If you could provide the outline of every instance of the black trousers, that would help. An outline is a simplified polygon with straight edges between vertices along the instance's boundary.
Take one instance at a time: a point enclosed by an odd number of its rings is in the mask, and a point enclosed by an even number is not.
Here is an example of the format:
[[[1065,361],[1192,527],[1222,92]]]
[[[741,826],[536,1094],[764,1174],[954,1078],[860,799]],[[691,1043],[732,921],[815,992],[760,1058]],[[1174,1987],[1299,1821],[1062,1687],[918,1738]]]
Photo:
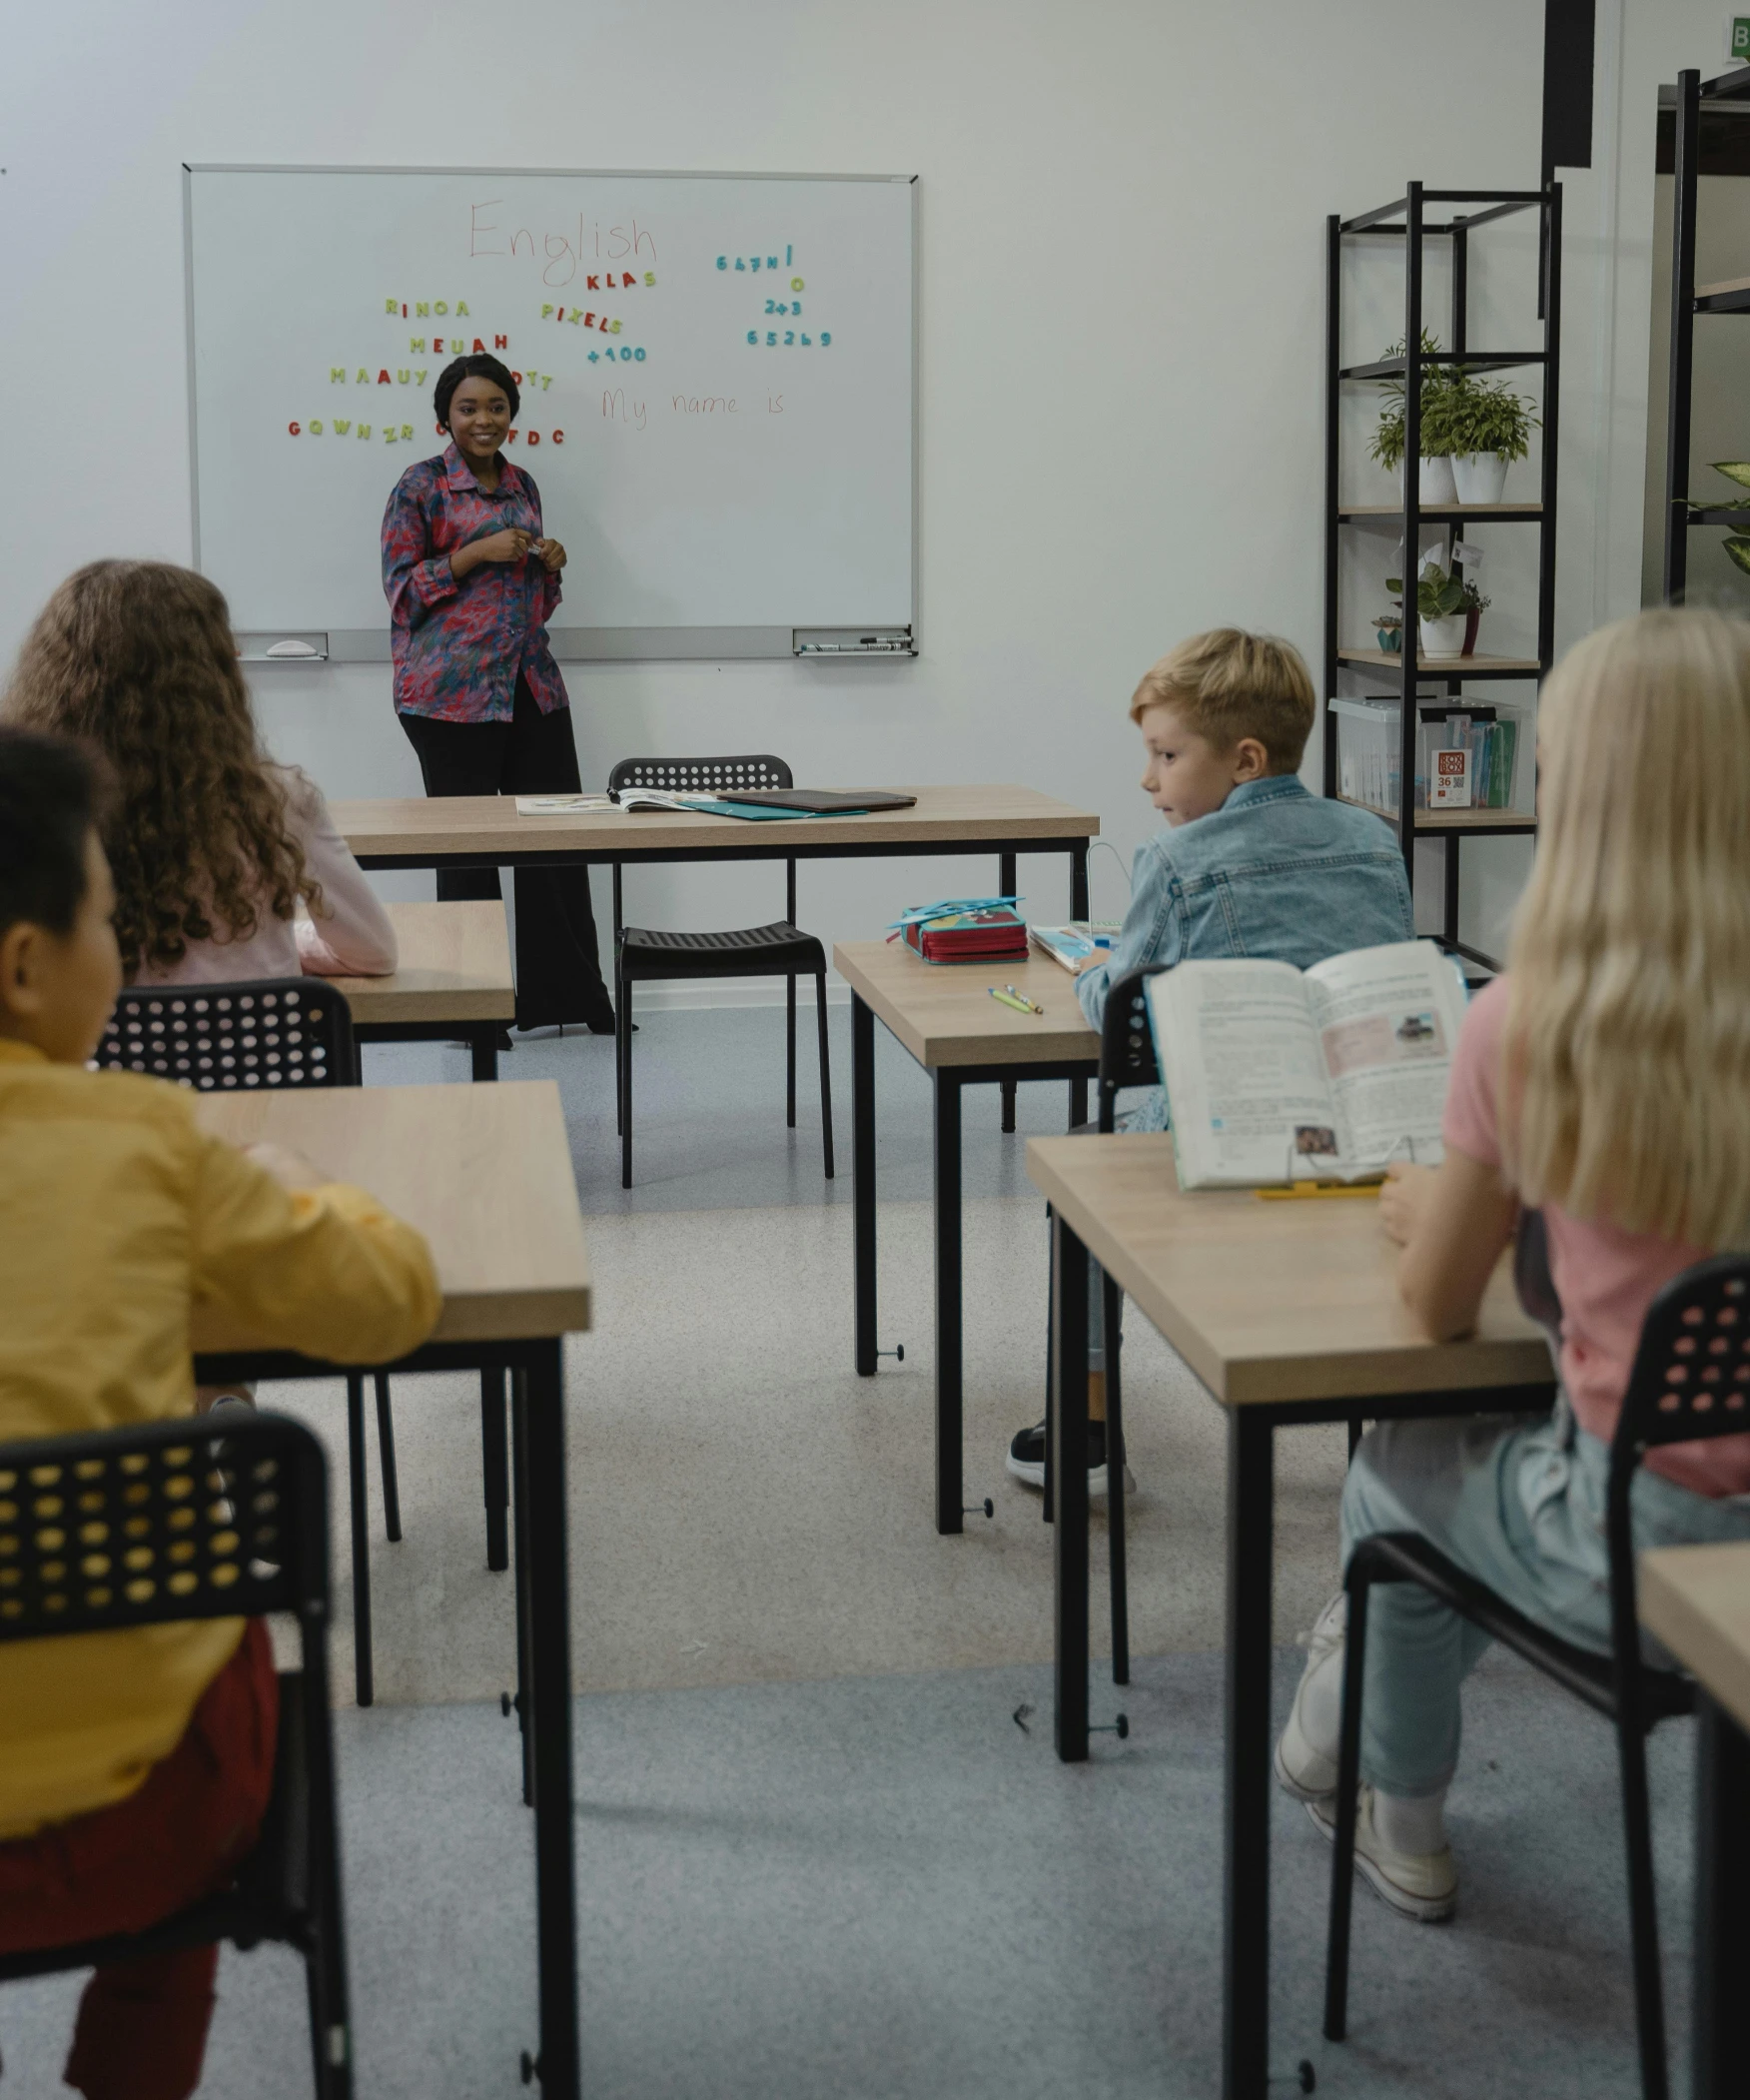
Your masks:
[[[523,1029],[573,1022],[611,1029],[612,1005],[602,978],[587,867],[579,866],[549,870],[522,868],[515,870],[516,1025]],[[525,680],[518,677],[511,721],[455,722],[403,713],[399,717],[419,759],[429,797],[581,791],[569,709],[542,714]],[[501,894],[497,867],[438,870],[438,900],[497,899]]]

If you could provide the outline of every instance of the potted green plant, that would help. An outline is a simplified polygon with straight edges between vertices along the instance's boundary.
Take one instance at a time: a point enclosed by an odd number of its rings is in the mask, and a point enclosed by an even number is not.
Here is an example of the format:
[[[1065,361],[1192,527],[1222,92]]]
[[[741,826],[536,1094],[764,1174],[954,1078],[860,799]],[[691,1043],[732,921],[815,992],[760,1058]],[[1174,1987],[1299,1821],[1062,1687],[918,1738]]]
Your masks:
[[[1400,653],[1402,644],[1402,617],[1399,611],[1393,610],[1375,616],[1373,623],[1379,649],[1385,653]]]
[[[1500,504],[1509,463],[1526,457],[1530,431],[1540,425],[1530,403],[1503,384],[1476,382],[1460,374],[1443,407],[1443,434],[1450,445],[1457,503],[1467,506]]]
[[[1419,653],[1426,658],[1457,658],[1465,652],[1467,615],[1466,586],[1462,578],[1442,568],[1437,558],[1426,559],[1417,577],[1415,594],[1419,636]],[[1400,579],[1387,577],[1387,590],[1401,591]]]
[[[1451,465],[1452,446],[1447,415],[1447,401],[1454,388],[1454,377],[1442,366],[1424,368],[1419,391],[1419,435],[1418,496],[1422,506],[1452,506],[1457,500]],[[1405,379],[1391,378],[1378,382],[1384,398],[1369,453],[1378,464],[1401,477],[1405,436]],[[1438,340],[1424,330],[1421,340],[1424,355],[1438,352]],[[1404,341],[1388,345],[1382,355],[1386,360],[1404,356]]]

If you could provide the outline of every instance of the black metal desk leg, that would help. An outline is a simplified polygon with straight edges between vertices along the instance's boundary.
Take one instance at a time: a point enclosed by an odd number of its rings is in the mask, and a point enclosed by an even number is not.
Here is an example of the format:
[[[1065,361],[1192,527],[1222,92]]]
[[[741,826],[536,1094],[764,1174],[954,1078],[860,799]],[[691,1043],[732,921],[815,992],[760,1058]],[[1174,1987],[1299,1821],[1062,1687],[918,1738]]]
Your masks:
[[[1056,1748],[1062,1761],[1084,1761],[1088,1755],[1089,1671],[1088,1457],[1088,1257],[1081,1241],[1054,1211],[1052,1243],[1052,1342],[1055,1403],[1051,1416],[1052,1464],[1056,1490],[1054,1559],[1056,1689]]]
[[[501,1366],[480,1373],[480,1404],[483,1495],[486,1531],[486,1564],[489,1572],[503,1572],[508,1566],[508,1463],[506,1434],[505,1375]]]
[[[854,1367],[859,1376],[874,1376],[877,1367],[876,1288],[877,1226],[875,1160],[874,1019],[868,1005],[853,993],[852,1010],[854,1314]]]
[[[1269,2038],[1269,1921],[1268,1842],[1270,1806],[1274,1461],[1274,1426],[1259,1408],[1229,1406],[1226,1737],[1225,1746],[1223,2100],[1266,2100]]]
[[[939,1534],[957,1534],[963,1531],[963,1374],[962,1347],[961,1083],[950,1067],[934,1071],[935,1109],[934,1200],[935,1204],[936,1473],[937,1491],[936,1527]]]
[[[516,1680],[515,1711],[518,1719],[522,1777],[522,1797],[525,1807],[534,1805],[531,1735],[529,1635],[529,1553],[528,1441],[526,1431],[526,1372],[518,1368],[511,1373],[511,1473],[514,1525],[514,1576]]]
[[[538,2074],[544,2100],[576,2100],[579,2093],[571,1729],[572,1709],[568,1605],[564,1413],[561,1345],[557,1339],[539,1344],[517,1397],[527,1473],[529,1669],[524,1698],[533,1773],[540,2030]]]
[[[497,1033],[501,1024],[493,1022],[480,1025],[470,1030],[468,1037],[471,1055],[471,1070],[470,1077],[473,1082],[491,1082],[497,1080]]]
[[[1001,1108],[1001,1129],[1004,1134],[1012,1134],[1016,1128],[1017,1081],[1005,1078],[1000,1084]],[[1018,886],[1017,857],[1012,852],[999,855],[998,894],[1008,896],[1016,894]]]
[[[1750,1739],[1711,1698],[1699,1700],[1697,1737],[1693,2069],[1693,2100],[1725,2100],[1750,2088],[1750,2024],[1743,1984],[1750,1967]]]

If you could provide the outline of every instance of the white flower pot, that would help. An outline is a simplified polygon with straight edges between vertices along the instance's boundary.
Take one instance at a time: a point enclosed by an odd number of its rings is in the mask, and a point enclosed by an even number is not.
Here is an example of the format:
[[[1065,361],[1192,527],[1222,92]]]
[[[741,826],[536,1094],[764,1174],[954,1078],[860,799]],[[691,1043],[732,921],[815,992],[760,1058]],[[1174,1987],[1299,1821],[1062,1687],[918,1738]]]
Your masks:
[[[1419,461],[1418,486],[1418,502],[1422,507],[1451,506],[1458,503],[1454,480],[1452,460],[1448,457],[1424,458]],[[1403,490],[1403,470],[1401,461],[1396,471],[1397,485],[1400,498]]]
[[[1455,487],[1452,460],[1447,457],[1430,458],[1425,457],[1420,460],[1418,483],[1420,504],[1424,506],[1453,506],[1459,501]]]
[[[1451,463],[1457,503],[1464,506],[1497,505],[1502,502],[1508,462],[1503,454],[1481,453],[1454,457]]]
[[[1451,615],[1434,618],[1421,617],[1418,622],[1421,654],[1428,658],[1455,658],[1462,655],[1467,616],[1463,610]]]

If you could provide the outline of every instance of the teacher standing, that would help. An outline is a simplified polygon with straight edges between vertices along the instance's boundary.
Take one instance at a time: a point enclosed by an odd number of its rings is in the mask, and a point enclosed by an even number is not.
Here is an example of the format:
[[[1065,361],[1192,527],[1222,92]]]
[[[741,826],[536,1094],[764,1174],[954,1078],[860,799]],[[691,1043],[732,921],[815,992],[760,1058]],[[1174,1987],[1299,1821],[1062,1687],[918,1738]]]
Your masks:
[[[428,796],[580,791],[567,692],[550,650],[545,624],[558,601],[565,549],[544,535],[539,496],[532,478],[500,456],[520,405],[514,376],[492,355],[476,354],[453,360],[437,380],[437,419],[451,441],[442,454],[408,469],[390,498],[381,529],[384,585],[392,613],[395,707],[419,759]],[[613,1013],[601,973],[587,867],[516,870],[516,1026],[522,1030],[580,1021],[596,1034],[613,1033]],[[439,900],[499,898],[498,870],[491,868],[438,870]]]

